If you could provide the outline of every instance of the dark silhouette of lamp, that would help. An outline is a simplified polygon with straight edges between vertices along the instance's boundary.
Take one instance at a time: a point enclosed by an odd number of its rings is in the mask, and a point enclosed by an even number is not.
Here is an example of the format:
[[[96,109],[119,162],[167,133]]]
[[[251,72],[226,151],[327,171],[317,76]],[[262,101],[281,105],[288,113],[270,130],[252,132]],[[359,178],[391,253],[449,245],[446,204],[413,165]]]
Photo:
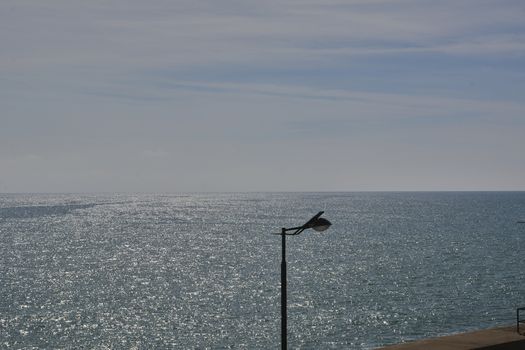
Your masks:
[[[321,211],[301,226],[289,228],[282,228],[281,234],[282,240],[282,250],[281,273],[281,350],[287,350],[287,282],[286,259],[286,241],[285,237],[288,235],[298,235],[306,229],[314,229],[315,231],[322,232],[328,229],[331,225],[330,221],[320,216],[325,212]]]

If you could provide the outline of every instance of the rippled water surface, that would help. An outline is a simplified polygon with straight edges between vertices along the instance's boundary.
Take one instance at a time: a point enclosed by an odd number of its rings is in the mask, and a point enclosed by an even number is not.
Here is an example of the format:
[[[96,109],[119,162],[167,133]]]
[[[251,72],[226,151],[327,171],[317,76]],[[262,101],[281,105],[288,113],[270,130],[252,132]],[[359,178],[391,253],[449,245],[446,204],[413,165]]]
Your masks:
[[[518,306],[525,306],[525,287],[523,273],[525,225],[516,222],[525,219],[525,192],[492,193],[287,193],[257,194],[111,195],[0,195],[0,348],[73,348],[276,349],[280,343],[280,237],[271,234],[285,227],[300,225],[321,209],[334,225],[324,234],[309,231],[287,239],[289,324],[289,343],[291,348],[318,349],[366,349],[407,340],[512,323]]]

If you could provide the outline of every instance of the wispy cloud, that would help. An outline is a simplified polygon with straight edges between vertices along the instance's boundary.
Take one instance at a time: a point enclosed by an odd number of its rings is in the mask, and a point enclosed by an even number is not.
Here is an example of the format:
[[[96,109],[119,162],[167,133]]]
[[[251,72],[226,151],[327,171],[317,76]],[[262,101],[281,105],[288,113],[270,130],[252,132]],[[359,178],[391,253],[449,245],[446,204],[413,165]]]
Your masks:
[[[319,1],[301,2],[291,0],[256,2],[243,4],[227,1],[216,2],[158,1],[147,2],[131,1],[91,2],[74,5],[61,1],[46,1],[3,2],[2,7],[1,40],[5,48],[0,56],[2,69],[44,67],[52,65],[95,66],[116,65],[124,69],[138,69],[146,67],[174,67],[230,63],[250,65],[290,65],[330,59],[330,55],[377,55],[428,51],[449,54],[490,54],[525,53],[523,16],[525,12],[523,3],[512,1],[348,1]]]

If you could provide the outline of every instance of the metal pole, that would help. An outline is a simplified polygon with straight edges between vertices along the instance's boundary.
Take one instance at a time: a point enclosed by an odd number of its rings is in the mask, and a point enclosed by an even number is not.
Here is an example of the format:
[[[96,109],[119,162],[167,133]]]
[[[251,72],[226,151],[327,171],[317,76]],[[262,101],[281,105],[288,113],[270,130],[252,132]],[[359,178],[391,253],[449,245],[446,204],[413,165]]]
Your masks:
[[[281,232],[282,240],[282,250],[281,273],[281,350],[287,350],[287,287],[286,283],[287,279],[286,272],[286,242],[285,238],[286,236],[286,229],[282,227],[282,234]]]

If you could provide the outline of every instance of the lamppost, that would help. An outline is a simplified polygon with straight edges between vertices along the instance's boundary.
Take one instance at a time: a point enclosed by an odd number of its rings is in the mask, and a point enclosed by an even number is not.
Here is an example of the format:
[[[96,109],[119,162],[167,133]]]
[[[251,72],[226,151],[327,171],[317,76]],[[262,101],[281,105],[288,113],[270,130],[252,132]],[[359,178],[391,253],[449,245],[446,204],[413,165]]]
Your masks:
[[[282,228],[281,234],[282,242],[281,280],[281,350],[287,350],[287,282],[286,259],[286,235],[298,235],[307,229],[311,228],[319,232],[327,230],[332,224],[326,219],[320,217],[325,211],[321,211],[303,225],[301,226],[289,228]]]

